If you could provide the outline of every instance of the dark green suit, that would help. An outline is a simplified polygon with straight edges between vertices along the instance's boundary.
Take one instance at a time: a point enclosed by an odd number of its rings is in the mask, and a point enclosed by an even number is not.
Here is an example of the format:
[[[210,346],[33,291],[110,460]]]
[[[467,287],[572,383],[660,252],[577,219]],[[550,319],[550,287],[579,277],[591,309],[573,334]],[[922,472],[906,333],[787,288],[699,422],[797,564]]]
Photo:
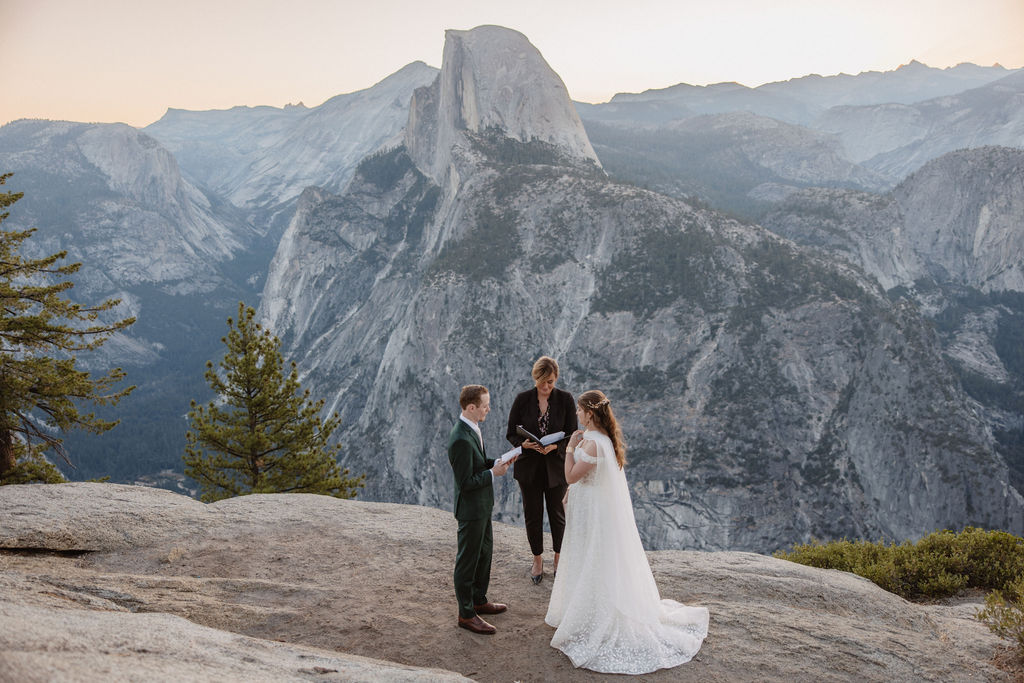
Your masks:
[[[448,444],[448,456],[453,471],[455,500],[454,514],[458,522],[458,547],[454,572],[454,583],[461,618],[472,618],[476,613],[473,607],[487,602],[486,592],[489,582],[493,541],[491,519],[494,499],[492,467],[495,460],[486,458],[485,450],[471,427],[459,418],[450,432]]]

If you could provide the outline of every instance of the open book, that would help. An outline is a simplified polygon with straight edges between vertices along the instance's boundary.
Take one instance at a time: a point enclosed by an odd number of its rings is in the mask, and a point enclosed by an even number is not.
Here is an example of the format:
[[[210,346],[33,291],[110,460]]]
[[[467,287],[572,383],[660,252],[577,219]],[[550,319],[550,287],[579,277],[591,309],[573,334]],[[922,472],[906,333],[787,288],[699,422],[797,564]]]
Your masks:
[[[541,437],[536,437],[518,425],[517,432],[520,436],[524,436],[545,446],[558,442],[566,437],[565,433],[561,431]],[[522,453],[522,447],[517,447],[508,451],[500,456],[499,461],[503,463]]]

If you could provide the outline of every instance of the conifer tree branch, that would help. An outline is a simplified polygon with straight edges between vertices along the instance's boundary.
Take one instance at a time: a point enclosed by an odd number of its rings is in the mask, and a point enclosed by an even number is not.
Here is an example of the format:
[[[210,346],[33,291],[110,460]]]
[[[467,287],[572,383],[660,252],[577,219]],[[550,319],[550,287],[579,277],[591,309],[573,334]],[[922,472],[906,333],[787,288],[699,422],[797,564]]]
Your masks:
[[[364,477],[352,478],[342,473],[336,459],[340,446],[328,444],[328,439],[339,422],[336,414],[325,421],[318,416],[323,404],[308,402],[309,391],[300,388],[295,364],[290,362],[286,376],[279,340],[255,322],[255,311],[240,302],[237,317],[228,318],[229,333],[221,339],[227,348],[225,356],[216,364],[208,362],[204,377],[220,398],[204,410],[193,401],[185,460],[187,474],[201,484],[203,501],[254,492],[309,492],[351,498],[364,483]],[[230,406],[230,410],[220,410],[217,405]],[[198,452],[199,444],[206,450]]]

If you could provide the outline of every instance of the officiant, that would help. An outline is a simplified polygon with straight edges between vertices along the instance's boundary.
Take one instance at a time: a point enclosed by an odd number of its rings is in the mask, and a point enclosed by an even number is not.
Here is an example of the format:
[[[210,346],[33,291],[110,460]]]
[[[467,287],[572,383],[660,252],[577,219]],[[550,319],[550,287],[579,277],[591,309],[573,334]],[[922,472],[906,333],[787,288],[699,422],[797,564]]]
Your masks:
[[[542,356],[533,364],[532,375],[534,387],[517,395],[509,414],[506,438],[514,446],[522,446],[522,453],[514,465],[514,476],[521,489],[526,530],[533,557],[530,574],[533,584],[540,584],[544,576],[543,553],[543,533],[544,511],[546,507],[551,532],[554,555],[553,570],[557,570],[565,522],[563,501],[567,488],[564,472],[564,462],[567,439],[545,446],[517,434],[517,425],[539,438],[561,431],[570,436],[578,428],[573,395],[555,387],[560,368],[554,358]]]

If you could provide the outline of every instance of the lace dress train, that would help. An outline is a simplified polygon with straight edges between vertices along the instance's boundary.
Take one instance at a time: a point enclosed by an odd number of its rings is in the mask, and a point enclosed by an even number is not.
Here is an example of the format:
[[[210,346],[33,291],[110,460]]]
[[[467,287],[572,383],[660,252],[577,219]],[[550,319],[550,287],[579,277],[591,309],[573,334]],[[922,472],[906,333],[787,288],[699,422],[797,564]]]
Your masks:
[[[706,608],[688,606],[672,600],[661,599],[638,533],[624,472],[617,466],[611,441],[601,432],[587,431],[583,438],[597,442],[598,458],[591,458],[579,447],[574,456],[597,464],[583,479],[570,487],[560,561],[545,621],[557,629],[550,644],[565,653],[575,666],[605,673],[642,674],[688,662],[697,653],[708,631],[709,614]]]

